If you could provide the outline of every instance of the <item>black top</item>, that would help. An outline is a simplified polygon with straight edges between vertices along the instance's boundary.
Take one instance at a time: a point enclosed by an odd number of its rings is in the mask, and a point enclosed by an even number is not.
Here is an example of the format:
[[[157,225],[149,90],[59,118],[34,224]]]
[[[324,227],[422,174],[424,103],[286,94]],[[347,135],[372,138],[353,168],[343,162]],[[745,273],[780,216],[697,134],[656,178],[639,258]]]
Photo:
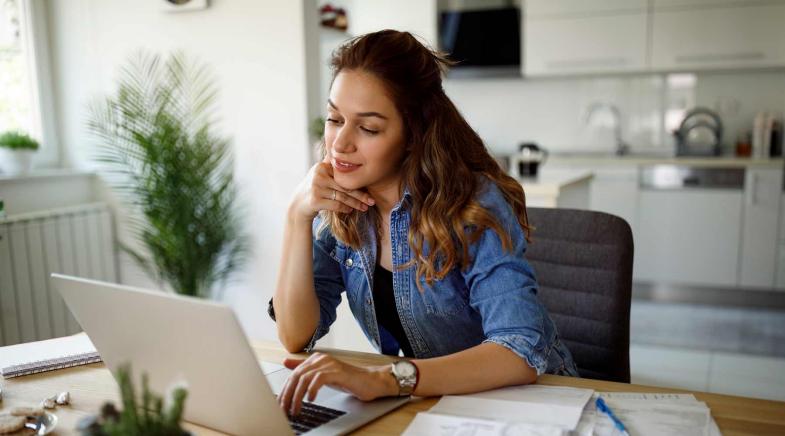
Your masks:
[[[373,296],[377,321],[380,327],[382,327],[394,337],[406,357],[415,357],[412,349],[401,323],[398,312],[394,296],[393,285],[393,273],[385,269],[378,263],[375,268]]]
[[[400,321],[394,296],[393,285],[392,272],[385,269],[377,263],[374,274],[374,282],[373,297],[375,305],[375,312],[379,326],[391,334],[398,343],[401,349],[406,357],[415,357],[410,344]],[[276,321],[273,305],[273,299],[271,298],[268,303],[268,314],[273,321]]]

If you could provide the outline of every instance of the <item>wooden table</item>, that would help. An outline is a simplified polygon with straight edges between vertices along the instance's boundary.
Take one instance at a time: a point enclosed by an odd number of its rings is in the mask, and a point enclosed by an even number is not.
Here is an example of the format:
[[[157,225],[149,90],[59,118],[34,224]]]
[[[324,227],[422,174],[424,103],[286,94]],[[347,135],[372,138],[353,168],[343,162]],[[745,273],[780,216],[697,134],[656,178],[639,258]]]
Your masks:
[[[56,435],[76,434],[74,428],[81,417],[97,412],[104,401],[111,400],[119,404],[117,386],[109,371],[101,363],[46,373],[3,380],[5,399],[0,405],[0,410],[19,405],[35,405],[44,398],[65,390],[70,391],[72,399],[71,407],[58,407],[56,413],[59,419]],[[712,415],[724,435],[785,435],[785,402],[772,401],[698,392],[548,375],[543,375],[537,381],[541,384],[589,388],[601,391],[640,392],[680,392],[691,393],[710,407]],[[370,423],[358,430],[355,434],[401,434],[418,412],[430,409],[439,398],[414,399],[415,400],[393,412]],[[328,349],[320,349],[350,363],[361,365],[376,365],[392,361],[388,356]],[[256,341],[251,344],[260,360],[278,363],[290,355],[278,343]],[[198,435],[215,435],[221,434],[189,423],[185,425],[188,429]]]

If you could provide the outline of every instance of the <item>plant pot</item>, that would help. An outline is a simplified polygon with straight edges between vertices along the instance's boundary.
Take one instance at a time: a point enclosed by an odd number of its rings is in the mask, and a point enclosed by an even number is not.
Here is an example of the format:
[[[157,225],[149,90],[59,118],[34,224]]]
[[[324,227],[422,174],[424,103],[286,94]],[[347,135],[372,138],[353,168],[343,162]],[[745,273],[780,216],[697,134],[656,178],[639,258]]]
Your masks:
[[[31,171],[33,156],[36,150],[17,150],[0,147],[0,171],[2,171],[3,175],[11,175],[9,176],[25,174]]]

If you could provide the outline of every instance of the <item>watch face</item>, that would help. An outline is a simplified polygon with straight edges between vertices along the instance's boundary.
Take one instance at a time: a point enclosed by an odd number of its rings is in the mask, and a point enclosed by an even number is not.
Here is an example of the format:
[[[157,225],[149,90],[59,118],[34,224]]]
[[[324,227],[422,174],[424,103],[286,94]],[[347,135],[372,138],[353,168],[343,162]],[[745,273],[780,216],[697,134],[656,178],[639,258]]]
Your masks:
[[[415,375],[415,369],[414,365],[408,362],[404,361],[396,362],[396,372],[399,376],[404,377],[410,377]]]

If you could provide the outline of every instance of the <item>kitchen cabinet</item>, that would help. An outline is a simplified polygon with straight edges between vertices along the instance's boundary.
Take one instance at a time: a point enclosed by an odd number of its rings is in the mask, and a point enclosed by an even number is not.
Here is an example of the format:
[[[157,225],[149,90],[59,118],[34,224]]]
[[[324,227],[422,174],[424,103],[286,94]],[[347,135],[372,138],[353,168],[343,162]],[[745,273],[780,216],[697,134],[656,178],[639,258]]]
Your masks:
[[[782,0],[653,0],[652,5],[655,10],[676,9],[692,8],[697,7],[740,6],[749,6],[758,5],[775,4]]]
[[[618,216],[626,220],[636,235],[638,200],[639,191],[638,186],[638,167],[634,165],[595,167],[550,163],[547,170],[556,172],[567,171],[575,173],[588,173],[593,174],[589,187],[588,209],[607,213]],[[581,208],[576,206],[571,207]]]
[[[785,290],[785,193],[781,194],[780,207],[779,239],[778,254],[778,259],[777,264],[778,264],[776,276],[775,288],[781,290]]]
[[[751,287],[772,288],[775,284],[777,269],[777,259],[779,248],[778,230],[783,181],[783,171],[779,169],[751,169],[747,170],[745,183],[743,225],[741,248],[739,285],[743,287]]]
[[[652,14],[651,69],[668,71],[729,69],[785,66],[785,4],[757,4],[753,2],[751,6],[685,8],[654,8]],[[666,3],[680,3],[672,1]]]
[[[785,2],[773,0],[639,0],[626,2],[619,0],[584,1],[574,0],[530,0],[524,3],[523,47],[524,51],[523,72],[525,76],[550,76],[613,73],[739,69],[785,67]]]
[[[785,243],[785,182],[783,185],[783,192],[780,203],[781,211],[780,209],[779,238],[781,242]]]
[[[640,194],[639,236],[636,240],[636,264],[635,279],[643,281],[690,285],[715,285],[732,287],[737,285],[740,236],[741,232],[743,193],[739,190],[685,188],[672,190],[642,190]]]
[[[775,286],[775,290],[781,290],[785,291],[785,242],[781,241],[779,245],[778,262],[777,278]]]
[[[647,0],[594,0],[590,1],[582,0],[526,0],[525,5],[525,12],[528,17],[537,18],[541,18],[546,17],[550,18],[569,15],[602,14],[612,13],[645,11],[647,7]]]
[[[623,218],[630,225],[633,235],[634,244],[637,252],[639,233],[639,219],[638,207],[639,199],[638,170],[637,166],[623,166],[619,167],[598,168],[594,169],[595,176],[592,182],[590,190],[590,209],[607,213]],[[634,264],[633,274],[637,271],[638,267]],[[638,263],[637,254],[634,258],[634,263]]]
[[[557,158],[548,163],[549,167],[594,172],[590,190],[590,209],[610,213],[624,218],[632,226],[635,245],[634,280],[644,282],[751,289],[776,289],[785,291],[785,198],[782,163],[775,161],[761,165],[739,165],[733,161],[724,166],[698,162],[690,165],[677,162],[616,164],[598,162],[592,165],[583,161]]]
[[[639,12],[608,15],[573,16],[552,18],[537,18],[524,15],[524,50],[523,75],[528,76],[563,75],[593,73],[608,73],[644,71],[647,67],[647,16],[644,9]]]
[[[634,235],[637,226],[638,192],[638,169],[634,167],[628,167],[593,169],[595,175],[590,190],[590,199],[591,209],[608,213],[624,218],[631,225]]]

